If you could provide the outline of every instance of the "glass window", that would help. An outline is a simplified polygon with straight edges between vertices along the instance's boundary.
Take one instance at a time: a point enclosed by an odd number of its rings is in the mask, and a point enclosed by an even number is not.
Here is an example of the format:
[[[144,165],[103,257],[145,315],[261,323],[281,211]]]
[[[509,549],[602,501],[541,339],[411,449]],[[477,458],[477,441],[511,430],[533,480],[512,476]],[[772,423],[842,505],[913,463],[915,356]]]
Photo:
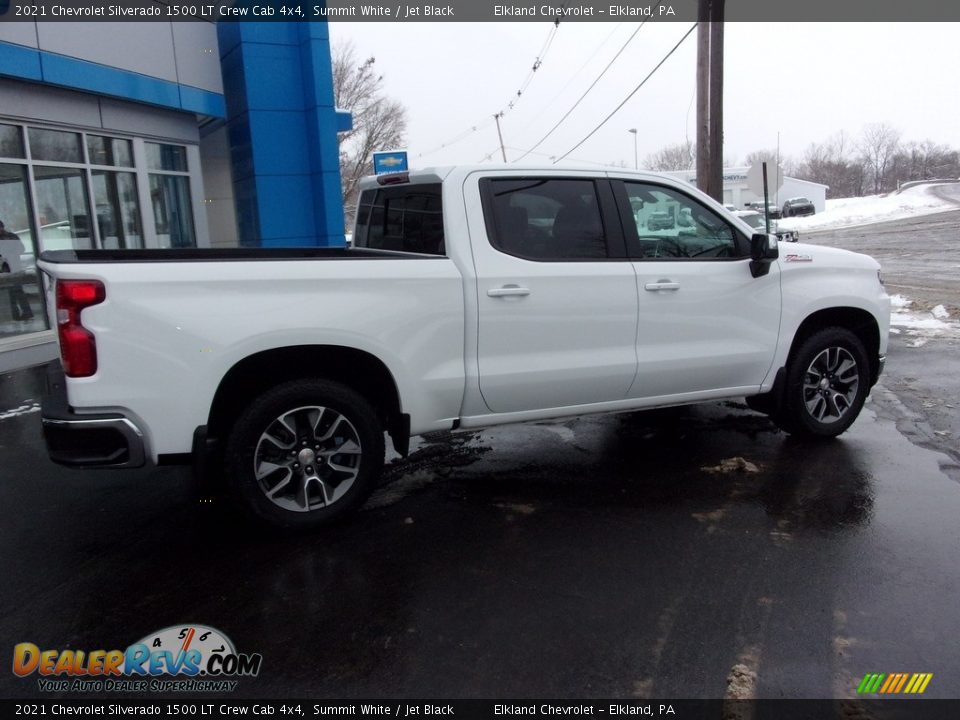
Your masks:
[[[0,164],[0,338],[49,329],[36,264],[36,249],[31,228],[26,169],[23,165]]]
[[[89,207],[82,170],[70,168],[35,166],[34,170],[36,198],[40,223],[40,244],[42,250],[73,249],[89,249],[93,247],[92,234],[89,217]]]
[[[437,255],[445,255],[441,188],[440,184],[416,184],[365,192],[361,195],[354,246]]]
[[[101,245],[104,249],[122,249],[143,248],[143,241],[135,177],[134,173],[94,170],[92,174],[94,201]]]
[[[525,179],[496,179],[484,180],[485,212],[493,246],[503,252],[521,257],[538,260],[588,260],[608,257],[606,238],[595,184],[592,180],[523,178]]]
[[[633,259],[664,258],[708,259],[734,257],[738,256],[735,234],[731,226],[710,210],[689,196],[667,187],[633,182],[624,183],[635,221],[636,237],[628,231],[627,238],[628,255]]]
[[[133,167],[132,144],[130,140],[92,135],[87,135],[89,162],[94,165],[104,165],[124,167]]]
[[[33,159],[46,161],[83,163],[83,152],[81,142],[81,137],[79,133],[33,128],[29,128],[29,137],[31,154]]]
[[[148,169],[153,170],[187,172],[186,148],[178,145],[151,143],[145,143]]]
[[[20,126],[0,124],[0,157],[17,158],[23,158],[25,157]]]
[[[159,246],[171,248],[196,247],[196,242],[194,234],[192,207],[190,197],[189,178],[185,176],[151,174],[149,178],[152,207],[154,211],[156,233]]]

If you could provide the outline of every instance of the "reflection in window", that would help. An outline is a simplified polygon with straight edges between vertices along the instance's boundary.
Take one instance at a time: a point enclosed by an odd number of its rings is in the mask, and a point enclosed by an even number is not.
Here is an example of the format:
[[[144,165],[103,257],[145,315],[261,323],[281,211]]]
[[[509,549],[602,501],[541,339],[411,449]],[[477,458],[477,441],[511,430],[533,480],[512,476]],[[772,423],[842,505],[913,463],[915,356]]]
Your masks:
[[[35,263],[36,249],[31,229],[27,187],[26,169],[23,165],[0,164],[0,338],[48,329],[44,300]]]
[[[190,197],[189,180],[187,176],[150,174],[149,178],[151,198],[159,247],[183,248],[196,246],[193,223],[192,207]]]
[[[722,218],[689,196],[667,187],[626,181],[625,186],[636,225],[637,237],[627,234],[628,255],[633,258],[680,258],[707,259],[735,257],[737,253],[734,231]]]
[[[155,170],[187,172],[186,148],[178,145],[151,143],[147,142],[145,146],[148,169]]]
[[[31,155],[34,160],[79,163],[83,163],[83,153],[80,133],[59,131],[36,128],[29,128],[29,136]]]
[[[12,125],[0,124],[0,157],[17,158],[24,158],[24,149],[20,127]]]
[[[106,249],[120,249],[143,248],[143,242],[136,187],[135,177],[134,173],[94,170],[92,174],[94,199],[101,246]]]
[[[104,165],[124,167],[133,167],[132,144],[130,140],[92,135],[87,135],[89,162],[94,165]]]
[[[36,198],[40,223],[41,247],[45,250],[70,249],[89,249],[93,247],[88,205],[82,170],[78,169],[44,166],[35,166],[34,170]]]

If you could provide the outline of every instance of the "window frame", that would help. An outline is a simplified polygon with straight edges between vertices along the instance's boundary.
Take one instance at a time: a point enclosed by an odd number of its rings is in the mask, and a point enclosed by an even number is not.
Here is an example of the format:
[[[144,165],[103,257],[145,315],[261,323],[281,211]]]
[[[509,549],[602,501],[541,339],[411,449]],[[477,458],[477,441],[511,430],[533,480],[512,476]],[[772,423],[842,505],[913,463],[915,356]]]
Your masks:
[[[482,210],[488,243],[493,250],[504,255],[531,262],[546,263],[576,263],[621,262],[628,260],[625,239],[618,215],[618,208],[609,178],[599,175],[538,174],[492,175],[479,178],[479,185]],[[493,185],[498,181],[522,182],[551,181],[556,180],[588,182],[593,184],[597,199],[607,252],[607,257],[593,257],[575,258],[563,257],[551,258],[535,257],[512,251],[503,248],[494,217],[494,204]]]
[[[385,252],[398,252],[436,258],[449,258],[449,249],[447,235],[447,230],[442,183],[437,181],[399,184],[393,184],[362,189],[357,196],[357,209],[354,222],[352,247],[375,250]],[[441,242],[442,252],[438,253],[424,252],[402,249],[398,250],[381,248],[371,248],[368,244],[369,240],[372,218],[378,201],[382,196],[389,200],[388,194],[395,194],[407,189],[414,195],[419,187],[420,194],[426,196],[427,192],[421,189],[425,187],[435,188],[435,196],[440,204],[439,212],[443,237]],[[372,200],[368,203],[364,203],[364,196],[372,195]],[[420,211],[412,210],[412,212],[429,212],[424,210]],[[363,228],[362,236],[358,229]],[[387,212],[386,204],[383,211]]]
[[[626,185],[632,184],[642,185],[657,189],[667,190],[682,196],[690,202],[715,216],[732,231],[736,254],[729,257],[662,257],[632,256],[628,259],[634,262],[738,262],[750,259],[750,239],[744,236],[743,232],[715,209],[707,205],[694,196],[675,186],[653,180],[616,178],[611,181],[625,238],[639,243],[640,236],[632,210]]]
[[[158,248],[159,244],[150,192],[149,178],[151,174],[184,176],[188,178],[191,207],[190,216],[196,248],[207,246],[205,206],[202,194],[203,186],[198,145],[184,140],[126,133],[109,129],[28,120],[0,115],[0,123],[18,127],[25,157],[0,157],[0,162],[23,165],[27,170],[32,213],[31,220],[38,234],[40,232],[40,210],[37,203],[34,166],[59,167],[81,170],[84,190],[91,220],[90,238],[95,249],[103,248],[99,225],[95,217],[94,171],[127,172],[134,174],[143,245],[142,249]],[[30,128],[81,134],[82,163],[33,159],[29,138]],[[92,136],[131,141],[133,167],[91,163],[87,136]],[[187,171],[150,170],[147,166],[145,143],[169,144],[185,147]],[[38,235],[37,240],[38,257],[45,250]]]

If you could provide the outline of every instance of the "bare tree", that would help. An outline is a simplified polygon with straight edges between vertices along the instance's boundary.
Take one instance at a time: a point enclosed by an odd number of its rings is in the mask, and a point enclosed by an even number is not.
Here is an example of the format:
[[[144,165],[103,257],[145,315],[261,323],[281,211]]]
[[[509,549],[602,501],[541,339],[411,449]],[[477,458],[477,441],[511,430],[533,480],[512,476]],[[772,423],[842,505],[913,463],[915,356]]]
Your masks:
[[[767,162],[769,166],[777,162],[777,153],[776,149],[759,149],[751,152],[747,154],[744,164],[747,166],[752,166],[757,163]]]
[[[665,147],[658,151],[646,156],[643,162],[643,167],[650,170],[659,171],[677,171],[694,169],[696,159],[696,145],[688,140],[687,141]]]
[[[352,223],[359,179],[372,173],[372,155],[374,151],[396,148],[404,142],[407,120],[406,111],[402,104],[387,97],[383,89],[383,76],[376,71],[374,56],[358,62],[356,49],[351,42],[334,45],[332,58],[335,106],[352,114],[353,129],[338,134],[338,141],[343,200],[348,225]]]
[[[862,133],[859,148],[867,169],[872,177],[875,194],[883,191],[889,164],[899,148],[900,133],[885,123],[873,123],[865,126]]]

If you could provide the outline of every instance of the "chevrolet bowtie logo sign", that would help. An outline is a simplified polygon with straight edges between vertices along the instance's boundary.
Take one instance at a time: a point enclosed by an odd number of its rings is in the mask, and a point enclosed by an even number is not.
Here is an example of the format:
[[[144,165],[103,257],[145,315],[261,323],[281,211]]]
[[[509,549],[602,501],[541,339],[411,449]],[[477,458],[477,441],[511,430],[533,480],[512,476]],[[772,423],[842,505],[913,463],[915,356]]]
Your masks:
[[[878,673],[868,673],[863,678],[857,689],[857,694],[923,694],[933,677],[933,673],[894,673],[890,674]]]
[[[377,152],[373,153],[373,165],[374,173],[378,174],[404,172],[408,170],[408,163],[406,151],[391,151],[387,152]]]

